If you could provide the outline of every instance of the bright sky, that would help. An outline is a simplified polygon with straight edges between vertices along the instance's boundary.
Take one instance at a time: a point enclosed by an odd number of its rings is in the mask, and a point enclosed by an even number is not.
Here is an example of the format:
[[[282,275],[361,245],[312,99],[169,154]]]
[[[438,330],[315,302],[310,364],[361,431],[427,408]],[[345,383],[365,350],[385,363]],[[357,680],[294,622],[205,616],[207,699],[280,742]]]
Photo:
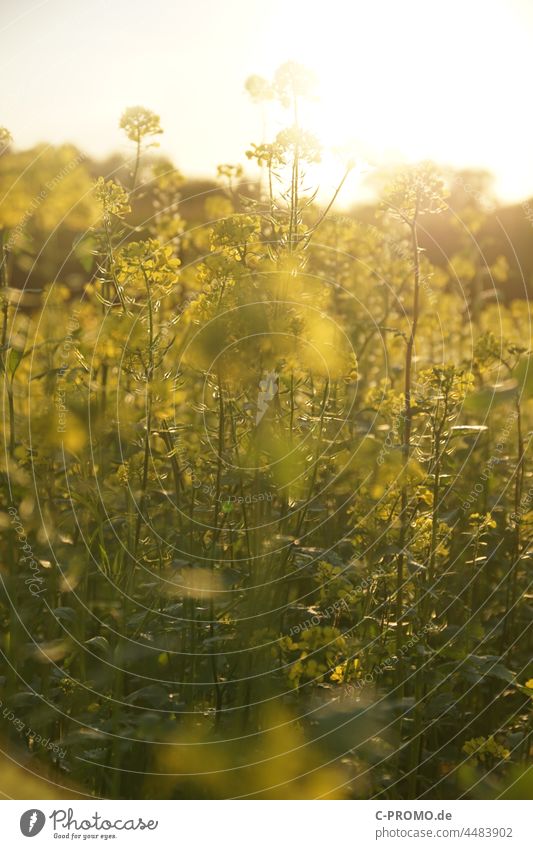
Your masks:
[[[251,141],[262,141],[260,111],[250,103],[242,85],[252,72],[269,77],[278,65],[290,58],[309,64],[321,80],[321,98],[313,108],[313,125],[331,146],[353,142],[358,153],[376,165],[430,158],[444,165],[487,167],[496,174],[498,194],[507,201],[533,195],[533,112],[530,101],[533,36],[533,0],[295,0],[0,0],[0,63],[3,81],[1,125],[9,127],[19,148],[41,141],[72,141],[90,154],[103,155],[113,150],[128,150],[117,124],[124,107],[141,104],[159,113],[165,132],[161,146],[185,173],[213,175],[218,163],[244,161],[243,152]],[[335,178],[332,170],[323,179]]]

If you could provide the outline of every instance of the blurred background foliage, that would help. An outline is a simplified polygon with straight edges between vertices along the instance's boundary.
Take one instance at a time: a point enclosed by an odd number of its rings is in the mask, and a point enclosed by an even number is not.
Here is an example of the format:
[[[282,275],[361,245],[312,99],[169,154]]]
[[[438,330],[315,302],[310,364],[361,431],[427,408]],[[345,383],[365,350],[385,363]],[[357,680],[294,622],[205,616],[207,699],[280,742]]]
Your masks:
[[[340,213],[308,188],[307,169],[320,159],[319,145],[299,124],[297,104],[313,86],[303,68],[288,62],[271,81],[254,80],[253,99],[276,97],[287,110],[287,131],[247,151],[260,176],[248,178],[240,165],[222,164],[215,181],[190,180],[150,149],[161,131],[158,116],[140,107],[127,110],[120,122],[132,146],[132,158],[96,163],[69,146],[16,151],[4,131],[0,171],[2,254],[2,335],[3,427],[1,529],[2,621],[1,734],[13,763],[3,772],[3,793],[24,798],[77,793],[116,798],[458,798],[528,797],[531,793],[531,543],[533,484],[529,453],[533,408],[530,312],[531,226],[523,207],[498,208],[490,196],[490,177],[482,172],[440,173],[429,164],[373,177],[381,191],[375,205]]]

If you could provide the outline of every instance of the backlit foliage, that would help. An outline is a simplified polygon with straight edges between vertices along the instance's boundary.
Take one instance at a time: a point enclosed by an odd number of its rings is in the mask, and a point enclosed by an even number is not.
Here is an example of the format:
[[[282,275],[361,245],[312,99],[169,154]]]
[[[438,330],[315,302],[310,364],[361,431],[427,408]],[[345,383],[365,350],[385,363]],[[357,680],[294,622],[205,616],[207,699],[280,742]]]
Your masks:
[[[120,119],[132,156],[118,172],[99,177],[73,148],[12,152],[9,131],[0,128],[2,269],[1,292],[3,415],[1,538],[3,676],[1,680],[2,734],[19,760],[46,779],[97,797],[408,798],[492,797],[526,791],[531,742],[531,555],[533,492],[529,445],[533,424],[533,373],[529,303],[505,296],[510,266],[502,255],[487,260],[477,241],[461,233],[455,255],[442,257],[427,237],[433,216],[448,231],[463,214],[471,233],[479,234],[484,211],[469,198],[451,210],[447,181],[429,164],[400,170],[374,210],[339,215],[329,198],[319,200],[309,175],[324,155],[316,138],[301,125],[301,103],[313,99],[316,80],[296,63],[286,63],[270,81],[252,76],[246,86],[255,103],[286,112],[286,127],[272,139],[249,144],[245,154],[251,178],[240,164],[221,163],[216,188],[199,196],[190,221],[181,198],[187,180],[169,161],[144,155],[162,131],[158,116],[143,107],[128,108]],[[28,290],[34,266],[46,279],[37,297]],[[28,729],[54,742],[57,752],[42,745]]]

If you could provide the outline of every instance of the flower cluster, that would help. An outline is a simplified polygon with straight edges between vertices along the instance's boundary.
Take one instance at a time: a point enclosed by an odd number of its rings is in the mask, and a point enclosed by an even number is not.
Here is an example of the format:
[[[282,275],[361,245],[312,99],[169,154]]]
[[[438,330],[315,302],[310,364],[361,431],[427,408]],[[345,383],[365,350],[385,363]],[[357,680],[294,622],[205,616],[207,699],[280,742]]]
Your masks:
[[[110,220],[112,216],[121,219],[125,217],[131,210],[128,193],[121,185],[113,180],[106,181],[103,177],[99,177],[94,186],[94,191],[96,199],[101,206],[104,214],[104,219]]]
[[[162,134],[163,131],[160,125],[160,117],[150,110],[140,106],[127,108],[123,113],[120,122],[120,128],[124,130],[129,140],[136,143],[140,143],[142,139],[151,136]]]

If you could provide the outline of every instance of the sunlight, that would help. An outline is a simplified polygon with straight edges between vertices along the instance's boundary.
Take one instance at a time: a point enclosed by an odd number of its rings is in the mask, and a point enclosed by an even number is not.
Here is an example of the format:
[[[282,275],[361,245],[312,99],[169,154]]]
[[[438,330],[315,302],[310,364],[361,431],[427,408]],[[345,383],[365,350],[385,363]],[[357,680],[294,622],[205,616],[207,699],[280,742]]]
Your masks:
[[[0,122],[0,742],[0,785],[10,846],[45,831],[41,840],[119,838],[132,831],[158,832],[159,843],[215,844],[234,849],[324,844],[346,838],[363,846],[429,846],[427,838],[513,838],[518,848],[532,844],[525,800],[533,797],[532,545],[533,541],[533,156],[529,90],[533,0],[224,0],[91,0],[4,0],[0,40],[6,80]],[[210,802],[308,802],[284,817],[243,817],[198,816]],[[339,825],[315,806],[322,800],[350,801],[352,817]]]
[[[430,158],[444,165],[486,167],[501,176],[499,188],[503,195],[521,195],[524,179],[522,152],[525,158],[531,134],[513,137],[513,158],[509,157],[509,124],[524,112],[523,93],[515,81],[523,74],[522,64],[529,51],[528,36],[513,4],[462,3],[458,0],[440,4],[414,0],[400,4],[383,0],[370,4],[341,0],[324,7],[313,4],[292,4],[287,13],[292,31],[298,34],[297,45],[278,44],[276,61],[287,59],[287,53],[313,70],[319,80],[319,100],[309,110],[306,120],[327,148],[353,146],[358,158],[379,166],[391,163],[412,162]],[[321,175],[323,183],[333,183],[340,169],[329,156]],[[440,16],[434,9],[440,5]]]

